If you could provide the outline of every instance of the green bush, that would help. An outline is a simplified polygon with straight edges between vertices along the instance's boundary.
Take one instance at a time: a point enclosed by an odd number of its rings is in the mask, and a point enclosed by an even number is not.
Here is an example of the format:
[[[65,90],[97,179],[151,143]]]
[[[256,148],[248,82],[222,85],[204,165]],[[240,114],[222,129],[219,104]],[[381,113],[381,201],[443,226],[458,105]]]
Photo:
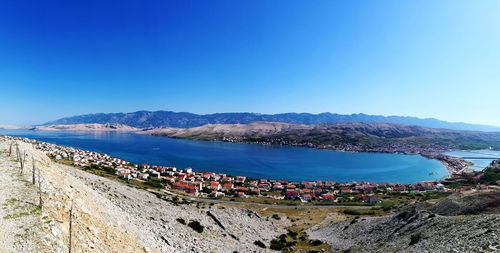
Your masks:
[[[190,221],[188,224],[188,226],[192,228],[194,230],[199,233],[202,233],[204,229],[204,226],[202,225],[197,221]]]
[[[410,244],[408,245],[413,245],[417,243],[421,240],[421,233],[417,233],[412,235],[411,234],[410,240]]]
[[[285,247],[286,240],[284,243],[282,240],[276,239],[272,239],[270,245],[270,249],[280,251]]]
[[[152,187],[157,188],[162,188],[163,186],[159,181],[155,180],[147,180],[145,184]]]
[[[108,167],[104,167],[104,171],[109,174],[113,175],[117,172],[116,171],[114,168]]]
[[[323,244],[323,242],[319,240],[310,240],[309,243],[309,245],[314,246],[318,246],[322,244]]]
[[[289,236],[294,239],[296,239],[296,238],[298,235],[298,233],[293,231],[289,230],[287,234]]]
[[[487,182],[489,184],[496,184],[496,181],[500,180],[500,170],[490,167],[489,167],[484,170],[484,174],[482,178],[482,180]]]
[[[258,240],[254,242],[254,246],[255,245],[261,248],[266,248],[266,245],[262,242]]]
[[[374,215],[376,214],[375,210],[369,209],[370,210],[362,209],[346,208],[348,209],[344,209],[343,212],[344,214],[353,215]]]
[[[185,220],[181,218],[178,218],[175,220],[184,225],[186,224]]]

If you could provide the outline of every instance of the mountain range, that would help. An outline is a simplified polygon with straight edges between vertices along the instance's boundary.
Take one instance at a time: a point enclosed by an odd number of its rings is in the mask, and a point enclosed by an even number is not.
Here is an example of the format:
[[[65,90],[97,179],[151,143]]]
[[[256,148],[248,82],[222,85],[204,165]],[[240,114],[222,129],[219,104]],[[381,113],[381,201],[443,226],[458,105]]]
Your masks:
[[[189,128],[201,126],[209,124],[248,124],[254,122],[277,122],[294,124],[315,125],[337,123],[355,122],[368,123],[385,123],[405,125],[410,125],[434,128],[441,128],[457,130],[488,131],[486,132],[500,131],[500,127],[456,122],[449,122],[431,118],[424,119],[415,117],[370,115],[364,114],[352,114],[348,115],[332,113],[322,113],[318,114],[304,113],[291,113],[269,114],[247,113],[233,113],[197,114],[185,112],[159,111],[138,111],[129,113],[104,113],[90,114],[68,117],[45,123],[44,125],[97,124],[119,124],[137,128],[162,128],[166,127],[181,128]]]

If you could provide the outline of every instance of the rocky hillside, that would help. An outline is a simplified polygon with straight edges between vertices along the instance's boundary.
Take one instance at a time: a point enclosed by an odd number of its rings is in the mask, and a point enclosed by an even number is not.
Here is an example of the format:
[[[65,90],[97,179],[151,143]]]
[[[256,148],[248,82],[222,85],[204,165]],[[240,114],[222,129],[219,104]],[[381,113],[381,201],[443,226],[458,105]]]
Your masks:
[[[128,132],[139,131],[139,129],[125,125],[117,124],[72,124],[68,125],[55,125],[37,126],[33,127],[32,130],[51,131],[63,130],[66,131],[117,131]]]
[[[334,251],[349,250],[356,252],[500,252],[500,243],[498,239],[500,235],[500,192],[494,190],[493,192],[460,194],[453,195],[436,203],[424,202],[401,210],[399,214],[391,216],[366,218],[360,217],[353,217],[348,221],[320,224],[313,227],[307,232],[313,237],[327,242],[332,246]]]
[[[55,163],[28,143],[18,142],[21,153],[26,155],[28,165],[21,174],[19,163],[15,161],[15,153],[9,156],[10,142],[0,139],[0,200],[3,207],[0,211],[0,239],[2,252],[68,252],[69,238],[69,211],[73,202],[72,248],[74,252],[256,252],[267,252],[253,244],[256,240],[267,242],[285,231],[272,223],[250,211],[233,207],[223,207],[216,205],[190,203],[168,199],[159,199],[155,194],[115,181],[84,172],[76,168]],[[31,185],[31,160],[32,155],[41,173],[42,209],[38,209],[38,195],[37,185]]]
[[[137,128],[158,128],[163,127],[188,128],[211,124],[247,124],[260,121],[312,125],[355,122],[372,123],[386,123],[406,125],[414,125],[435,128],[443,128],[461,130],[490,131],[500,131],[500,127],[460,123],[454,123],[433,119],[422,119],[413,117],[385,116],[358,114],[345,115],[332,113],[322,113],[318,114],[302,113],[263,114],[253,113],[219,113],[202,115],[184,112],[160,111],[138,111],[130,113],[107,113],[91,114],[68,117],[46,123],[45,125],[76,124],[90,124],[94,123],[103,124],[121,124],[131,126]]]
[[[209,140],[230,140],[246,142],[260,142],[298,144],[311,143],[317,145],[377,145],[386,146],[407,144],[412,145],[440,145],[448,147],[477,148],[486,148],[491,147],[500,148],[500,133],[490,132],[461,131],[391,124],[361,123],[341,123],[321,125],[303,125],[267,122],[256,122],[249,124],[213,124],[192,128],[165,128],[148,130],[144,132],[155,135],[163,135],[171,137],[187,138]]]

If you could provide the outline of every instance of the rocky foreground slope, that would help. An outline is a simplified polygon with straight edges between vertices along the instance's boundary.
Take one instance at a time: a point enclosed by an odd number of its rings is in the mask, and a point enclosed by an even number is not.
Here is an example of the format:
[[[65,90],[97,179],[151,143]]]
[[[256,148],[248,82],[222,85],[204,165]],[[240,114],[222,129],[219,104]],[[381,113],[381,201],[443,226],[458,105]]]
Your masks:
[[[238,208],[210,206],[203,204],[190,204],[165,201],[146,191],[137,189],[122,183],[86,173],[73,167],[57,164],[27,143],[19,142],[19,149],[27,158],[26,167],[22,173],[14,153],[9,156],[10,143],[0,140],[0,200],[2,205],[0,222],[1,252],[68,252],[69,238],[69,210],[73,205],[72,248],[74,252],[255,252],[267,252],[253,244],[257,240],[268,242],[284,231],[250,211]],[[36,167],[40,169],[43,205],[41,211],[38,207],[37,185],[31,185],[31,156],[36,160]],[[201,234],[185,224],[196,220],[203,228]]]
[[[404,209],[397,215],[382,217],[361,218],[357,217],[347,221],[315,225],[308,232],[311,237],[323,240],[331,245],[334,251],[349,250],[353,252],[500,252],[500,191],[478,193],[456,194],[435,203],[424,202]]]

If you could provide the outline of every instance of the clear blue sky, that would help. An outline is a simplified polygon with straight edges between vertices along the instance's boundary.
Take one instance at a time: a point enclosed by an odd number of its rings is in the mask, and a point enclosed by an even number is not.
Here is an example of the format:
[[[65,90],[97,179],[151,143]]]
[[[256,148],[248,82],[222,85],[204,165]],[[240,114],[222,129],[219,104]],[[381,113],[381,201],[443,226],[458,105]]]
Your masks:
[[[203,113],[244,111],[266,113],[291,112],[330,112],[433,117],[445,120],[500,125],[500,1],[332,1],[249,1],[118,1],[92,0],[78,1],[28,1],[6,0],[0,3],[0,123],[23,124],[39,123],[65,116],[99,112],[127,112],[139,110],[167,110]]]

